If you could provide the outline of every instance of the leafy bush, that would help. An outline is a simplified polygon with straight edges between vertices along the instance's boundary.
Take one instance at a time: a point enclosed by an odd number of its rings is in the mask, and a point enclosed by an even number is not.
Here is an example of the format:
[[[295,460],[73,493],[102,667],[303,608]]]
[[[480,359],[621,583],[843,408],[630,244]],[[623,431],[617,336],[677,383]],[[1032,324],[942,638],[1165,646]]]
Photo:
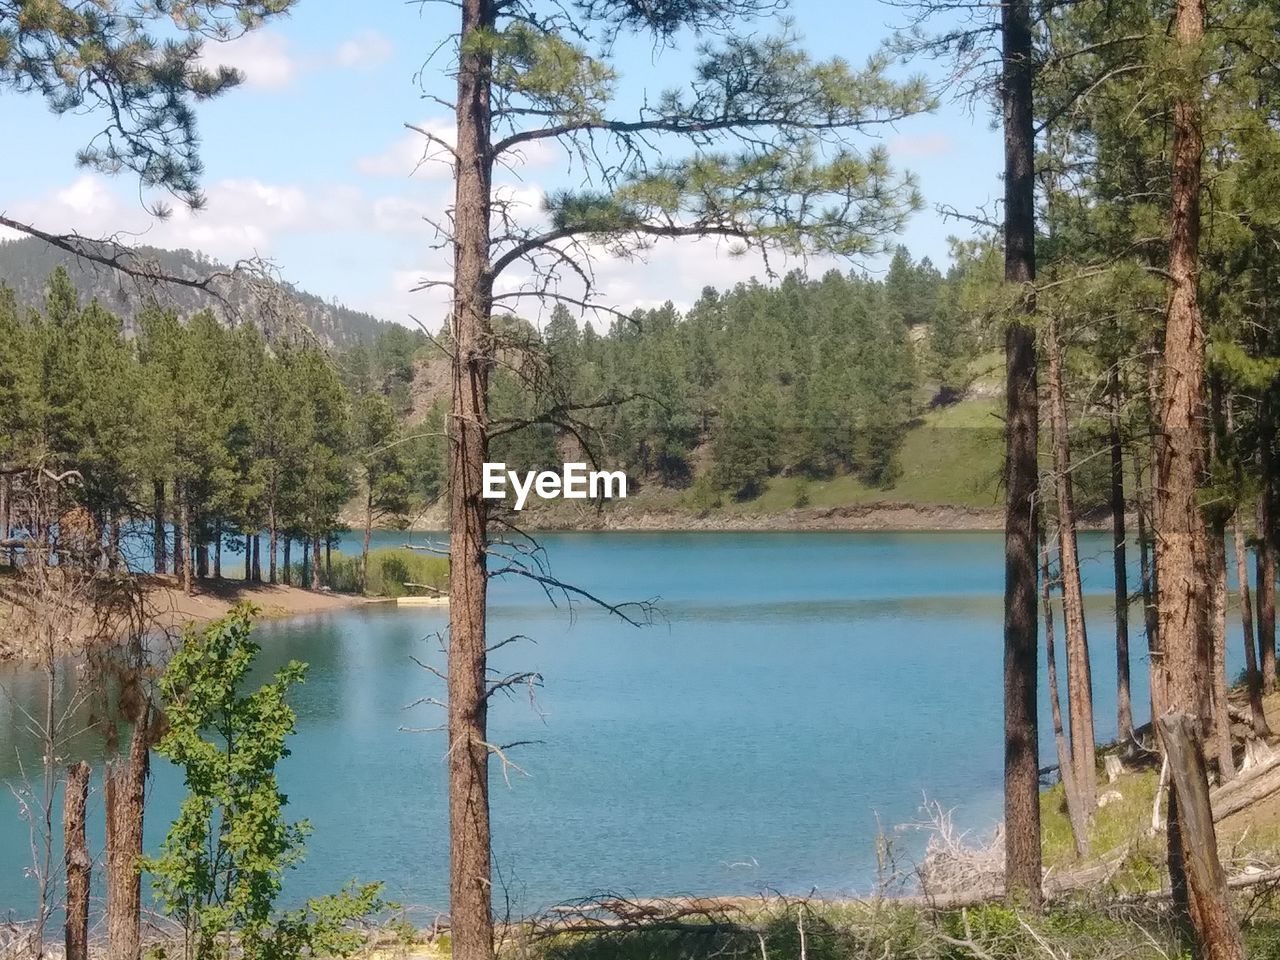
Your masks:
[[[286,821],[283,809],[288,800],[278,787],[275,765],[290,753],[285,742],[294,731],[296,716],[286,699],[289,690],[304,679],[307,665],[292,660],[255,691],[241,689],[260,648],[251,636],[253,608],[241,604],[226,617],[199,630],[189,629],[158,682],[169,727],[155,751],[183,769],[187,794],[158,856],[145,860],[160,908],[182,926],[185,955],[214,960],[231,956],[233,942],[243,957],[288,960],[308,956],[348,957],[361,947],[364,938],[352,926],[389,906],[380,899],[381,884],[350,885],[337,894],[309,899],[303,908],[277,914],[275,904],[285,873],[302,860],[310,824]]]

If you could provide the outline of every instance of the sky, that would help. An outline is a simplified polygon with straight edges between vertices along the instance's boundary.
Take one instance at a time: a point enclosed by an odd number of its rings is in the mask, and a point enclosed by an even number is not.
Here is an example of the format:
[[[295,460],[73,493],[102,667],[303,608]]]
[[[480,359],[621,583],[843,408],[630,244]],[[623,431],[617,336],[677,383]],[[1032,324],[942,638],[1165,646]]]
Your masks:
[[[431,95],[450,99],[447,49],[429,57],[457,26],[454,7],[415,0],[299,0],[290,16],[227,44],[210,45],[205,58],[237,67],[247,76],[241,87],[198,107],[207,207],[195,215],[179,207],[166,222],[149,217],[135,180],[127,174],[111,177],[76,167],[75,154],[101,127],[94,114],[55,116],[36,95],[0,95],[0,130],[10,131],[9,148],[0,151],[0,211],[46,230],[76,230],[85,235],[126,234],[141,243],[200,250],[225,262],[256,255],[271,258],[283,278],[315,294],[396,322],[438,326],[446,310],[440,290],[413,290],[422,280],[447,276],[448,263],[426,218],[440,219],[451,198],[450,170],[437,159],[421,163],[426,143],[406,123],[451,136],[452,117]],[[969,214],[991,209],[1000,193],[1000,142],[985,104],[972,108],[945,97],[936,111],[877,131],[895,166],[915,173],[926,203],[900,237],[913,254],[946,266],[949,235],[966,235],[970,228],[937,212],[940,204]],[[624,309],[670,301],[687,308],[708,283],[722,288],[764,273],[758,258],[731,256],[723,243],[682,240],[657,245],[642,262],[603,259],[596,275],[611,305]],[[858,65],[905,19],[904,10],[875,0],[792,0],[790,14],[805,46],[817,58],[840,56]],[[685,49],[656,53],[649,42],[621,43],[616,62],[625,94],[624,108],[687,77],[692,53]],[[535,216],[542,193],[576,183],[562,154],[551,148],[529,151],[503,186]],[[938,69],[922,64],[897,68],[901,76]],[[855,264],[874,273],[885,268],[882,259]],[[858,135],[853,146],[870,146],[877,140]],[[835,264],[809,263],[811,273]]]

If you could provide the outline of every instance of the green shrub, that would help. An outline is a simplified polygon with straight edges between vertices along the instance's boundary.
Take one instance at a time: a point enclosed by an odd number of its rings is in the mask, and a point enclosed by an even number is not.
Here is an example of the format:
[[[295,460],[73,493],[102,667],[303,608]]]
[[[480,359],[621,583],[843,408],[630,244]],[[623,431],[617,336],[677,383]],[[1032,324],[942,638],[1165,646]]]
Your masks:
[[[368,582],[363,592],[369,596],[394,598],[404,596],[430,595],[447,590],[449,567],[447,558],[422,553],[404,548],[379,548],[369,552]],[[359,555],[334,554],[329,572],[321,563],[321,583],[337,593],[361,593],[361,559]],[[309,587],[309,579],[304,579],[302,563],[291,564],[292,583]]]
[[[260,648],[251,635],[254,609],[240,604],[225,617],[199,630],[189,626],[158,682],[168,727],[155,752],[183,770],[187,793],[158,855],[144,860],[161,911],[180,925],[184,956],[226,960],[233,937],[244,956],[294,960],[311,957],[351,957],[364,943],[359,924],[394,905],[381,900],[381,883],[350,884],[335,894],[310,898],[303,907],[281,912],[275,908],[285,875],[303,859],[310,824],[285,819],[286,796],[278,789],[276,764],[289,755],[287,741],[294,731],[297,716],[287,701],[288,693],[305,678],[306,665],[295,660],[278,669],[271,680],[253,690],[246,681]]]
[[[723,506],[723,495],[709,476],[701,476],[689,488],[683,497],[684,502],[689,509],[699,516],[704,516]]]

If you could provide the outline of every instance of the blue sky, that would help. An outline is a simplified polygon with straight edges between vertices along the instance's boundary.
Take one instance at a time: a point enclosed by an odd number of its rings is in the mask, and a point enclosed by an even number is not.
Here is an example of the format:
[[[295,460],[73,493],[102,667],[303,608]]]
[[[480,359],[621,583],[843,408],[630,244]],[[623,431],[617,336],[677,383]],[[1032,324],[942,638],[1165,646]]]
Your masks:
[[[447,264],[422,216],[441,216],[451,190],[445,165],[428,162],[412,173],[424,143],[403,125],[410,122],[446,132],[453,126],[446,110],[423,93],[449,97],[448,50],[424,61],[456,25],[452,7],[399,0],[299,0],[292,15],[232,44],[209,48],[208,59],[231,63],[247,73],[246,84],[199,109],[209,207],[194,217],[181,210],[167,223],[150,222],[129,177],[108,178],[75,167],[75,152],[97,132],[96,116],[53,116],[36,97],[10,94],[0,97],[0,129],[21,132],[0,155],[0,206],[6,214],[51,229],[77,229],[87,234],[125,232],[155,245],[195,247],[226,261],[258,253],[273,259],[284,277],[321,296],[407,323],[411,314],[434,326],[444,313],[441,295],[410,291],[420,278],[445,275]],[[967,234],[964,223],[944,222],[933,207],[943,203],[968,212],[991,206],[999,191],[1000,144],[984,104],[973,113],[955,102],[944,102],[938,111],[881,132],[896,166],[916,172],[928,207],[914,217],[902,239],[914,253],[945,264],[948,234]],[[756,260],[729,257],[712,244],[684,242],[657,247],[644,262],[606,261],[598,274],[612,301],[621,308],[672,300],[687,306],[706,282],[722,286],[761,272]],[[793,0],[791,13],[808,49],[817,57],[839,55],[858,64],[901,22],[903,10],[868,0]],[[646,41],[622,43],[617,64],[627,99],[677,84],[686,74],[689,51],[667,51],[658,56]],[[534,206],[541,192],[568,184],[564,160],[552,151],[534,152],[508,186]]]

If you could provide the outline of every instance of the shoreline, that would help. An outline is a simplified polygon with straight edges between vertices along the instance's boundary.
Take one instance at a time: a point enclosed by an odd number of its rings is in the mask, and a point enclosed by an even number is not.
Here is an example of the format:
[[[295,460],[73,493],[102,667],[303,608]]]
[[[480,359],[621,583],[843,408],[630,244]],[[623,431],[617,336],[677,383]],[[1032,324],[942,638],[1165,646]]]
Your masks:
[[[331,612],[384,601],[380,599],[279,584],[249,583],[239,580],[198,580],[194,593],[187,595],[173,575],[137,574],[148,623],[152,631],[175,636],[189,626],[205,624],[224,616],[238,603],[246,601],[258,608],[258,620],[278,620]],[[115,644],[126,631],[126,613],[108,610],[100,621],[92,622],[82,616],[70,627],[58,649],[59,655],[78,654],[92,647]],[[5,578],[0,577],[0,665],[31,663],[35,658],[29,650],[14,641],[22,633],[27,613],[5,587]]]
[[[793,508],[779,513],[737,513],[718,511],[698,515],[683,511],[625,503],[596,510],[584,509],[572,514],[556,509],[537,508],[510,515],[522,529],[550,532],[896,532],[944,533],[949,532],[1001,532],[1004,525],[1004,508],[879,502],[828,507]],[[441,518],[425,516],[414,520],[406,527],[382,526],[375,529],[413,533],[444,533]]]

